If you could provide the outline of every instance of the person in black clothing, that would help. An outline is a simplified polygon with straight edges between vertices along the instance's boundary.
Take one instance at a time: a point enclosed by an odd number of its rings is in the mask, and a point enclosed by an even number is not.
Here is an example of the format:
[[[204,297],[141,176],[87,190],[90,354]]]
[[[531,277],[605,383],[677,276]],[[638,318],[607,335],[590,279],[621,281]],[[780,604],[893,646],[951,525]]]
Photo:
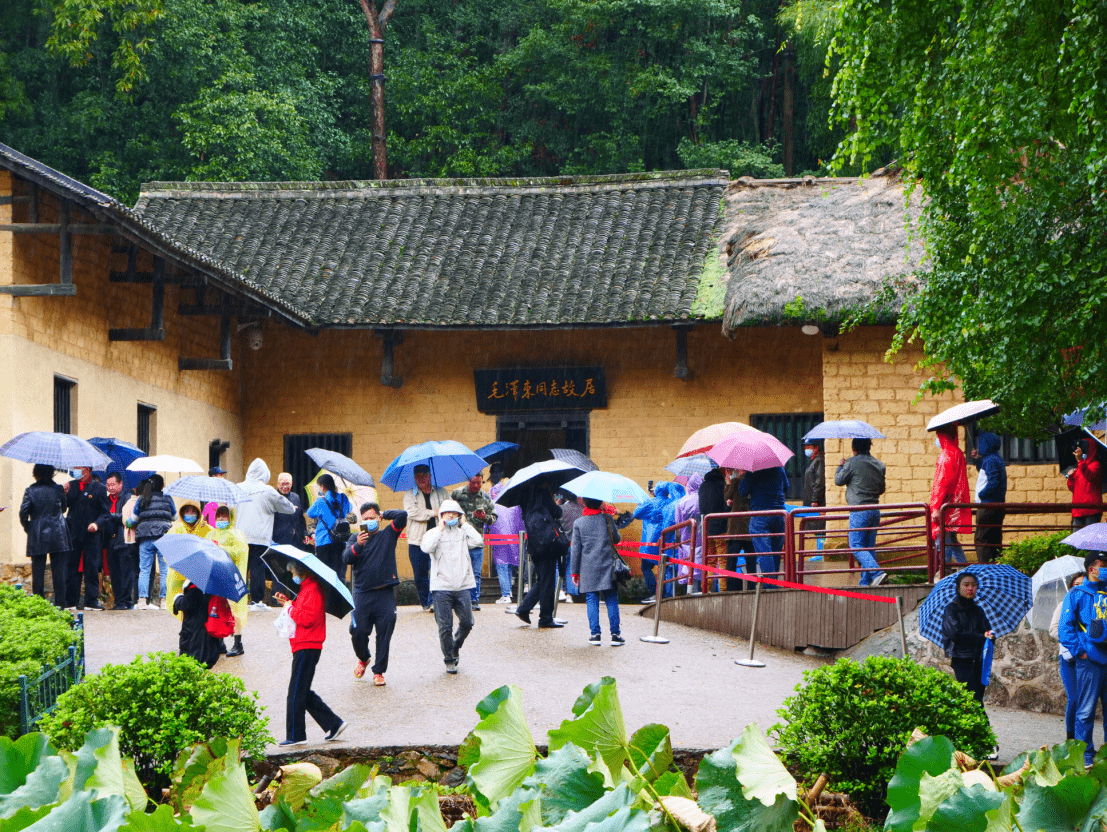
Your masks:
[[[982,708],[986,686],[982,683],[983,660],[982,653],[985,640],[994,640],[995,636],[983,610],[974,600],[978,587],[977,577],[970,573],[962,573],[957,580],[957,595],[946,607],[943,615],[942,630],[943,649],[951,664],[956,679],[966,685]]]
[[[113,471],[106,476],[108,518],[101,530],[106,551],[114,601],[113,610],[133,610],[137,581],[137,576],[134,568],[137,560],[137,543],[128,543],[123,518],[123,509],[133,493],[125,487],[122,474]]]
[[[273,539],[274,543],[291,545],[304,551],[311,552],[312,548],[308,542],[305,516],[300,496],[292,490],[293,482],[291,474],[282,471],[277,478],[277,491],[286,499],[293,504],[296,510],[293,514],[274,514]]]
[[[218,661],[220,640],[207,633],[207,621],[211,600],[211,596],[203,592],[194,584],[186,579],[183,592],[175,598],[173,605],[173,614],[182,613],[182,620],[179,638],[179,654],[190,656],[210,669]]]
[[[36,464],[33,469],[34,483],[25,490],[19,512],[19,520],[27,535],[27,555],[32,561],[32,593],[45,598],[45,576],[46,558],[49,554],[53,585],[55,606],[63,607],[67,605],[66,581],[68,560],[71,556],[69,532],[63,513],[66,503],[66,496],[64,488],[53,481],[55,470],[53,466]]]
[[[539,615],[538,628],[543,629],[560,628],[565,625],[552,617],[556,593],[556,578],[558,562],[565,556],[569,541],[558,531],[557,539],[552,542],[538,544],[544,535],[544,530],[556,525],[562,515],[562,508],[555,503],[548,483],[539,483],[532,487],[521,503],[528,540],[528,551],[535,568],[535,579],[514,614],[530,625],[530,611],[539,604]],[[535,523],[542,511],[548,514],[549,522],[543,522],[541,531]]]
[[[99,579],[102,568],[101,528],[109,524],[110,520],[106,488],[103,484],[92,478],[91,467],[82,467],[74,470],[82,475],[66,484],[67,522],[73,553],[69,560],[66,587],[67,606],[80,609],[103,610],[99,597]],[[82,603],[81,590],[82,568],[84,579],[84,594]]]
[[[343,564],[352,566],[354,606],[351,635],[354,652],[358,660],[354,672],[355,678],[362,678],[371,656],[368,647],[369,634],[376,630],[375,648],[377,657],[372,669],[375,685],[384,687],[389,655],[389,648],[397,617],[394,587],[399,583],[396,561],[396,543],[407,524],[407,513],[399,510],[380,511],[378,503],[369,502],[362,505],[359,511],[361,520],[356,537],[350,539],[343,556]]]
[[[724,513],[728,511],[725,494],[726,485],[725,468],[715,468],[705,474],[698,493],[700,517],[704,517],[709,514]],[[712,518],[707,522],[708,548],[704,553],[704,563],[709,566],[726,567],[726,558],[727,548],[725,539],[712,537],[716,535],[725,535],[727,530],[727,518]]]

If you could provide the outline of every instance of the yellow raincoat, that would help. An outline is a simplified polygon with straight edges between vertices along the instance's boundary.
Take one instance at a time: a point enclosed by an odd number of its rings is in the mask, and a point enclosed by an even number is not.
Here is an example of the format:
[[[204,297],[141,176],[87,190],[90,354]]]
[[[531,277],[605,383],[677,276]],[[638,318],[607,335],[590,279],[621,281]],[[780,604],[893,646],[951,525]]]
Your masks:
[[[176,520],[165,534],[193,534],[202,538],[208,538],[215,530],[203,520],[199,503],[192,500],[186,500],[181,503],[178,509],[178,518],[182,515],[186,507],[192,507],[196,512],[199,518],[196,524],[190,526],[181,519]],[[169,569],[167,576],[167,590],[166,609],[172,613],[174,606],[175,598],[183,592],[184,576],[173,569]],[[183,620],[181,613],[175,616],[179,620]]]
[[[248,544],[244,534],[235,528],[236,515],[234,508],[229,508],[229,516],[230,526],[226,529],[222,530],[215,528],[208,534],[208,539],[220,546],[231,558],[240,571],[244,582],[246,578],[248,559]],[[248,592],[239,601],[229,602],[233,614],[235,618],[235,635],[241,635],[246,625],[249,600]]]

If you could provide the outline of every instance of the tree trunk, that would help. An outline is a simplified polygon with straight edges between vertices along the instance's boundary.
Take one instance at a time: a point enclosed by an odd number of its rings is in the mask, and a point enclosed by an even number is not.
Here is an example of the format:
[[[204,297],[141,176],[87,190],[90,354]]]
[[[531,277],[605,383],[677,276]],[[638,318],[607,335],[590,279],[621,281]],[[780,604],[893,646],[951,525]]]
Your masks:
[[[372,128],[372,152],[375,179],[383,180],[388,178],[385,121],[385,113],[383,43],[383,33],[395,8],[396,0],[387,0],[379,14],[374,0],[358,0],[365,15],[370,35],[370,76],[373,117]]]
[[[790,49],[785,56],[782,104],[782,160],[786,175],[791,177],[794,173],[794,57]]]
[[[775,138],[776,101],[777,83],[779,72],[779,61],[780,53],[779,48],[774,53],[770,88],[768,96],[768,109],[762,136],[762,144],[771,144]]]

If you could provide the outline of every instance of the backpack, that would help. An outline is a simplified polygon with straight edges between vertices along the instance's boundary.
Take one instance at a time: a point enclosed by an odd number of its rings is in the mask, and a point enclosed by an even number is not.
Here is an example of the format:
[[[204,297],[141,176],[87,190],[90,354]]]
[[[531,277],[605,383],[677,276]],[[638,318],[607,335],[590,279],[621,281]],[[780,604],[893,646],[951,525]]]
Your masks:
[[[207,632],[210,636],[217,638],[223,638],[233,635],[235,627],[235,620],[229,605],[226,599],[218,596],[212,596],[209,606],[208,615],[205,624]]]
[[[525,511],[524,524],[526,530],[528,547],[533,554],[542,555],[557,546],[563,546],[565,538],[563,533],[548,510],[544,505],[538,504]]]

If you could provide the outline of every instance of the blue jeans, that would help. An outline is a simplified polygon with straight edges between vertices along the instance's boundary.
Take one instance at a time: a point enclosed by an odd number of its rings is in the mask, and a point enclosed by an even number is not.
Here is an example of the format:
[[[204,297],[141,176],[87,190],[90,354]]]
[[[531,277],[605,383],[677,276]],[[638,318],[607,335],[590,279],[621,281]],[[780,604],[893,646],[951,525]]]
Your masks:
[[[138,587],[139,596],[144,597],[148,590],[155,553],[157,558],[160,584],[160,600],[165,600],[167,593],[167,568],[164,556],[154,546],[155,539],[147,539],[139,543],[140,563],[140,569]]]
[[[944,552],[944,559],[947,564],[953,562],[963,564],[967,562],[964,551],[957,541],[955,533],[947,531],[942,542],[942,548]]]
[[[607,612],[610,631],[612,635],[621,634],[618,601],[618,592],[613,588],[603,592]],[[590,592],[585,594],[587,614],[592,637],[601,635],[599,616],[599,592]]]
[[[875,546],[877,531],[875,527],[879,525],[880,519],[880,511],[875,509],[860,511],[854,511],[850,513],[848,539],[850,548],[859,550],[854,556],[859,565],[870,570],[862,573],[859,585],[864,586],[870,585],[879,573],[879,566],[872,551]],[[863,527],[874,527],[868,529]]]
[[[470,590],[471,602],[475,605],[479,605],[481,582],[481,573],[483,568],[484,556],[484,547],[476,547],[468,549],[472,562],[472,569],[475,581],[475,587]]]
[[[1066,660],[1063,656],[1059,656],[1059,673],[1067,698],[1065,714],[1066,739],[1075,739],[1075,726],[1077,705],[1076,660]]]
[[[409,560],[410,560],[413,572],[413,581],[416,588],[421,606],[426,609],[431,606],[431,595],[429,588],[430,556],[424,553],[419,544],[408,544]]]
[[[784,546],[784,518],[780,516],[755,516],[750,518],[749,531],[752,537],[753,550],[758,554],[758,565],[762,573],[774,573],[780,571],[781,552]],[[763,553],[777,552],[773,555]],[[754,535],[769,535],[767,536],[752,536]]]
[[[1095,756],[1094,733],[1095,716],[1097,704],[1102,701],[1105,715],[1107,712],[1107,668],[1087,659],[1081,660],[1077,659],[1076,664],[1076,682],[1077,704],[1075,719],[1075,737],[1085,743],[1085,763],[1090,764]],[[1107,738],[1107,723],[1105,723],[1105,738]]]
[[[512,565],[507,563],[495,563],[496,571],[502,597],[513,597],[514,593],[514,589],[512,581]]]

